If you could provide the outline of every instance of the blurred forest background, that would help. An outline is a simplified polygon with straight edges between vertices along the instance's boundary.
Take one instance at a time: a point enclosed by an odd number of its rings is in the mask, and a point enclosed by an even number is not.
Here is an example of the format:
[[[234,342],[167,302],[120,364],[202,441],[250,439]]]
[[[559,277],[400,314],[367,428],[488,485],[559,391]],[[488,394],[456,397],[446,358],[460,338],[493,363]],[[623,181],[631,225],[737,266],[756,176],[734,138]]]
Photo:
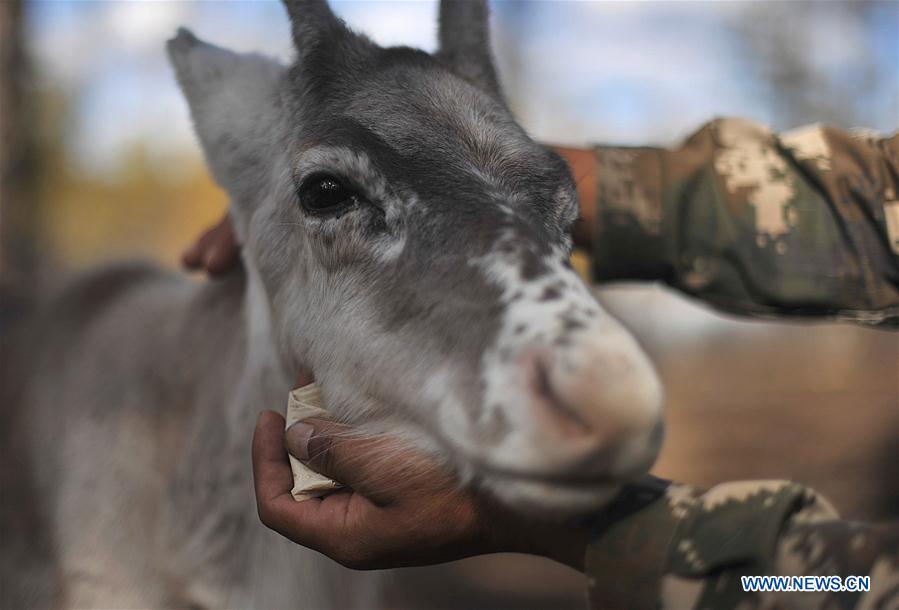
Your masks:
[[[4,145],[14,152],[12,178],[28,197],[10,197],[3,208],[26,224],[10,238],[12,250],[36,249],[44,269],[76,268],[115,256],[153,256],[171,264],[193,234],[225,208],[225,197],[211,182],[192,134],[187,111],[164,54],[164,42],[180,24],[191,28],[201,37],[240,50],[256,50],[287,59],[291,52],[287,22],[278,1],[183,2],[179,1],[32,1],[3,1],[5,62],[4,102]],[[836,1],[808,2],[577,2],[500,0],[493,3],[494,41],[504,85],[520,121],[538,138],[557,143],[673,144],[716,115],[742,115],[782,129],[817,121],[843,127],[862,126],[887,132],[897,127],[899,14],[896,2]],[[436,2],[335,1],[335,8],[350,24],[369,33],[377,42],[435,48]]]
[[[191,131],[188,114],[165,58],[163,42],[184,24],[204,39],[240,50],[257,50],[287,59],[290,55],[288,24],[279,2],[89,2],[0,0],[0,170],[0,284],[36,287],[53,284],[64,274],[115,257],[150,257],[174,266],[181,248],[226,208],[226,198],[211,180]],[[737,114],[783,130],[816,121],[844,128],[865,127],[889,134],[899,126],[899,1],[587,2],[493,0],[494,45],[508,98],[525,127],[543,141],[573,145],[602,143],[673,145],[712,117]],[[722,316],[657,286],[613,286],[601,289],[598,296],[633,328],[658,363],[668,389],[668,436],[656,473],[703,485],[736,478],[793,478],[821,489],[849,517],[871,519],[899,517],[899,335],[831,323],[765,323]],[[332,3],[339,14],[380,43],[435,48],[436,2],[337,2]],[[528,569],[546,576],[547,565],[523,563],[519,572],[483,570],[477,560],[460,565],[460,574],[504,591],[541,587],[543,604],[570,602],[572,574],[530,579]]]

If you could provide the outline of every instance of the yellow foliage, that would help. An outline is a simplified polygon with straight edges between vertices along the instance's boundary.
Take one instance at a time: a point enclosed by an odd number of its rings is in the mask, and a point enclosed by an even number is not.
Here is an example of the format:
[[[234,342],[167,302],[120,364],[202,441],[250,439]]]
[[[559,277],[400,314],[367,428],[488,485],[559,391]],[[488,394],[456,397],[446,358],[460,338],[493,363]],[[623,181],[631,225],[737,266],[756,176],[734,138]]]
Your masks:
[[[571,259],[571,263],[574,269],[585,282],[590,283],[590,262],[589,255],[583,250],[577,249],[572,252]]]
[[[212,180],[199,154],[191,158],[170,160],[178,171],[168,171],[150,162],[144,149],[136,144],[117,172],[99,177],[72,170],[67,167],[46,174],[42,190],[43,228],[54,258],[69,268],[79,268],[115,258],[149,258],[171,265],[177,264],[179,254],[201,231],[225,212],[227,196]]]

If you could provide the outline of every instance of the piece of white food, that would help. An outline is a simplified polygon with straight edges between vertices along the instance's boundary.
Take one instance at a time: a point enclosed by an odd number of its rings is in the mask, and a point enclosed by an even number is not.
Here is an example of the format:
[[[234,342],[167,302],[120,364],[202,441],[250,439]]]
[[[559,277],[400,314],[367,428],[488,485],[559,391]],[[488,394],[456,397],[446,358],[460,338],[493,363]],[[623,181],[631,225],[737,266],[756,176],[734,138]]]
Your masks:
[[[294,484],[291,493],[296,501],[300,501],[323,496],[342,487],[341,484],[312,470],[290,454],[289,459],[293,475]],[[287,428],[297,422],[312,418],[329,418],[329,414],[322,406],[322,394],[321,389],[317,384],[313,383],[291,391],[289,395],[285,419]]]

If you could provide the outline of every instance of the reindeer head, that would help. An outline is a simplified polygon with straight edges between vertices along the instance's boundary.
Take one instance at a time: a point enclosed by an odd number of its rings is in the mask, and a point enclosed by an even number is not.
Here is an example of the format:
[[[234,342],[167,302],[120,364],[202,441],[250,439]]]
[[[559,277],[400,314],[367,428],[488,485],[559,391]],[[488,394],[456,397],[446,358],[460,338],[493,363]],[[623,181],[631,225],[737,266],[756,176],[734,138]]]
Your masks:
[[[568,512],[593,508],[605,502],[623,481],[643,473],[655,459],[660,439],[661,388],[651,365],[632,337],[596,303],[568,263],[570,226],[577,216],[576,190],[563,160],[525,135],[505,106],[490,57],[486,5],[476,0],[443,1],[440,11],[440,51],[433,55],[409,48],[382,48],[348,29],[321,0],[286,0],[298,57],[288,69],[261,56],[236,54],[201,42],[183,29],[168,47],[214,177],[227,189],[251,281],[256,277],[286,362],[311,364],[337,418],[369,429],[390,430],[447,459],[466,480],[474,479],[512,506]]]

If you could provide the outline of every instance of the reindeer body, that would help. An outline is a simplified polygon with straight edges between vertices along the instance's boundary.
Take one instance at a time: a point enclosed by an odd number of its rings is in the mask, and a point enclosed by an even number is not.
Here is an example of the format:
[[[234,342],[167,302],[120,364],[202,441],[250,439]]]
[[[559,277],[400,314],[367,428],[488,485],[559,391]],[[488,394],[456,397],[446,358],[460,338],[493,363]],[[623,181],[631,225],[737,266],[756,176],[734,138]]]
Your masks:
[[[435,57],[409,48],[383,49],[347,29],[321,0],[286,0],[298,56],[292,66],[215,47],[182,30],[167,46],[213,175],[231,196],[231,215],[243,245],[244,273],[222,282],[196,283],[166,271],[135,266],[102,271],[76,282],[4,341],[4,404],[13,407],[4,450],[20,468],[3,473],[19,487],[2,521],[12,532],[25,514],[39,514],[40,546],[20,534],[3,554],[2,579],[19,582],[20,605],[42,605],[32,593],[53,590],[49,603],[65,607],[355,607],[374,600],[378,575],[352,573],[267,531],[256,519],[248,451],[256,412],[282,405],[299,364],[312,365],[334,418],[366,434],[388,432],[445,462],[464,484],[476,482],[512,508],[560,517],[599,508],[613,496],[622,483],[647,471],[660,447],[661,389],[652,366],[632,337],[599,306],[568,264],[570,226],[577,215],[576,188],[562,159],[527,137],[504,105],[489,54],[484,2],[443,0],[439,51]]]
[[[30,606],[52,591],[55,606],[66,607],[288,607],[331,608],[356,607],[373,598],[374,573],[351,573],[318,554],[293,544],[258,524],[248,458],[251,428],[258,410],[282,404],[291,384],[270,341],[262,341],[260,323],[265,312],[254,312],[245,277],[239,273],[221,282],[198,283],[164,270],[134,265],[103,269],[75,282],[46,308],[35,313],[3,349],[17,358],[18,404],[28,410],[25,429],[28,465],[39,494],[16,501],[23,510],[40,510],[46,532],[28,531],[29,540],[47,535],[54,556],[36,564],[45,570],[31,579],[19,571],[2,575],[4,581],[13,606]],[[35,563],[9,554],[3,572]],[[270,350],[247,350],[249,334]],[[21,590],[26,582],[34,583],[31,591]]]

